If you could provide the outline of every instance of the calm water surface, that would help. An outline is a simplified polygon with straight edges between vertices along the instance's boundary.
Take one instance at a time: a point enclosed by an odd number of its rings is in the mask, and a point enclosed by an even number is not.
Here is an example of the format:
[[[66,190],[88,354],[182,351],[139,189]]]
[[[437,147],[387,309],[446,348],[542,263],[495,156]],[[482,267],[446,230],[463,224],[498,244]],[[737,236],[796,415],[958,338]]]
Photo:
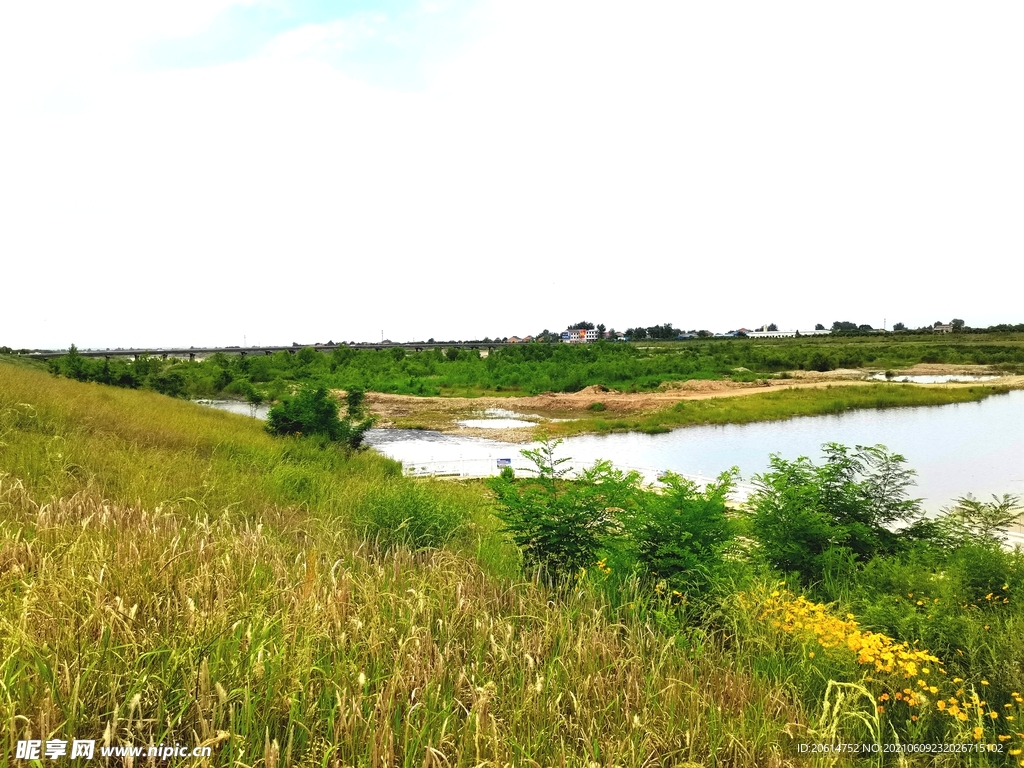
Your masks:
[[[822,443],[835,442],[850,445],[882,445],[905,456],[910,466],[918,472],[916,494],[924,499],[926,508],[935,511],[956,497],[972,492],[976,497],[1005,493],[1024,494],[1024,391],[1018,390],[978,402],[929,407],[853,411],[842,415],[806,417],[742,425],[688,427],[657,435],[626,433],[603,436],[579,436],[566,439],[559,448],[559,455],[572,458],[571,466],[588,466],[598,459],[609,459],[618,467],[643,469],[651,477],[662,469],[711,478],[735,465],[746,481],[766,469],[772,452],[790,460],[802,456],[819,458]],[[366,441],[381,453],[402,462],[412,471],[485,475],[495,473],[498,459],[511,459],[516,469],[531,466],[519,453],[527,446],[487,439],[453,436],[430,431],[370,430]],[[265,419],[266,408],[236,402],[209,401],[205,404]]]
[[[736,465],[745,480],[766,469],[772,452],[790,460],[801,456],[820,457],[820,446],[827,441],[859,446],[881,444],[905,456],[909,466],[918,472],[916,495],[924,498],[926,509],[937,510],[956,497],[969,493],[982,498],[993,493],[1024,494],[1024,391],[1017,390],[978,402],[929,407],[853,411],[839,415],[796,418],[782,421],[737,425],[687,427],[656,436],[633,433],[568,438],[560,447],[560,455],[572,457],[572,465],[585,466],[598,459],[609,459],[619,467],[634,467],[654,472],[667,469],[690,475],[713,476]],[[373,430],[367,441],[382,453],[427,473],[449,465],[452,471],[467,474],[492,474],[498,458],[511,458],[515,467],[530,466],[519,454],[527,446],[413,430]]]

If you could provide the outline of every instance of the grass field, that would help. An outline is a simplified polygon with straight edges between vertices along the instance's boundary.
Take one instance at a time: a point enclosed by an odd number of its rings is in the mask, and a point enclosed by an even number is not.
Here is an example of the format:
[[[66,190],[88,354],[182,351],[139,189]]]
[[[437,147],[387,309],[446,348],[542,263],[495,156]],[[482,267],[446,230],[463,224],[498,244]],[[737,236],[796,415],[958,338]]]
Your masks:
[[[437,483],[425,486],[447,508],[458,508],[464,524],[445,548],[386,547],[359,525],[367,497],[408,487],[394,464],[370,453],[351,456],[289,440],[273,440],[249,420],[156,395],[58,379],[43,373],[0,364],[0,659],[0,715],[9,725],[10,757],[16,738],[95,738],[113,744],[212,743],[217,765],[620,765],[705,763],[712,754],[719,765],[795,765],[792,734],[807,728],[803,706],[785,688],[771,684],[720,635],[688,640],[661,629],[651,606],[626,594],[612,602],[595,586],[555,598],[540,586],[519,580],[516,556],[495,533],[480,488]]]
[[[1008,392],[1008,388],[996,386],[947,387],[922,387],[916,385],[879,383],[865,385],[783,390],[742,396],[683,401],[653,413],[615,418],[609,418],[600,412],[572,420],[544,425],[552,434],[563,435],[625,431],[664,432],[672,428],[708,424],[739,424],[761,421],[781,420],[801,416],[836,414],[852,410],[938,405],[973,401]]]
[[[446,348],[413,352],[399,348],[376,350],[341,347],[324,354],[309,348],[265,356],[216,354],[200,362],[177,361],[144,356],[135,361],[67,356],[50,362],[53,368],[70,378],[153,390],[187,398],[227,396],[279,400],[305,381],[333,389],[355,388],[393,394],[463,396],[508,396],[558,392],[576,392],[592,384],[629,392],[653,392],[666,383],[693,380],[726,380],[749,382],[789,371],[829,371],[840,368],[883,370],[904,368],[922,363],[981,366],[1009,373],[1024,372],[1024,333],[961,334],[824,336],[779,339],[710,339],[668,342],[569,344],[520,344],[494,349],[484,357],[475,349]]]
[[[1007,692],[1020,689],[1020,559],[991,559],[976,567],[976,604],[963,608],[952,565],[939,578],[926,563],[879,564],[871,577],[880,597],[850,582],[844,603],[857,604],[898,639],[864,632],[835,609],[795,600],[773,577],[738,555],[714,594],[713,607],[698,619],[673,595],[664,595],[634,572],[594,567],[557,590],[523,576],[519,556],[500,530],[484,485],[415,481],[401,476],[398,465],[372,453],[350,453],[305,439],[272,439],[257,422],[156,394],[70,381],[29,367],[0,364],[0,718],[10,725],[0,764],[12,764],[17,739],[86,738],[107,745],[207,744],[214,749],[208,764],[230,766],[828,766],[854,763],[848,756],[801,754],[799,744],[838,739],[890,743],[895,736],[975,744],[979,738],[1019,748],[1010,720],[1024,715]],[[929,692],[919,694],[920,724],[875,709],[877,697],[906,683],[872,671],[875,657],[847,650],[849,642],[916,660],[919,636],[943,649],[954,671],[988,694],[1001,720],[962,722],[925,707]],[[992,765],[988,754],[908,755],[901,765]],[[920,607],[919,591],[949,604],[941,623]],[[953,681],[931,686],[964,699]],[[995,764],[1015,765],[1007,752]]]

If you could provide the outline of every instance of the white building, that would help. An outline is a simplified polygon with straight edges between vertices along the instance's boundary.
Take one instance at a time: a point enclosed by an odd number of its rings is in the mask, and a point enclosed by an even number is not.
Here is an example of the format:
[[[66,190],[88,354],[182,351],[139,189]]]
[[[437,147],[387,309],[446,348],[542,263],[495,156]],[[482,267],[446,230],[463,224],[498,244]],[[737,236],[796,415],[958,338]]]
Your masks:
[[[750,338],[783,338],[801,336],[806,336],[827,335],[831,333],[828,329],[824,330],[794,330],[784,331],[780,330],[772,331],[750,331],[745,334]]]
[[[598,340],[598,333],[596,329],[568,329],[561,334],[561,341],[564,343],[590,343]]]

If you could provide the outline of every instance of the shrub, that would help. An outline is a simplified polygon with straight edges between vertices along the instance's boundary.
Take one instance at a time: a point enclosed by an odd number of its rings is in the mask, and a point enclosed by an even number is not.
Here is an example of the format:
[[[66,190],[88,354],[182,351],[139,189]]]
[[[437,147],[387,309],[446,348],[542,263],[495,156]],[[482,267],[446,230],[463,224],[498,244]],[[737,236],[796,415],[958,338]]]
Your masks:
[[[1000,545],[1006,540],[1005,531],[1024,515],[1020,497],[1004,493],[1003,498],[993,495],[993,501],[987,502],[979,501],[969,494],[955,500],[954,505],[943,510],[943,514],[937,524],[947,540],[947,544],[954,547],[966,544],[989,544]]]
[[[627,526],[638,561],[653,578],[665,581],[667,588],[694,596],[707,593],[721,573],[724,565],[723,553],[734,535],[726,515],[726,500],[739,471],[735,468],[701,490],[696,483],[673,473],[665,473],[661,478],[667,489],[662,493],[645,492],[641,501],[627,518]]]
[[[365,433],[372,424],[372,417],[357,422],[352,419],[362,417],[361,405],[362,401],[361,392],[354,396],[345,419],[339,419],[338,406],[323,387],[306,387],[293,397],[284,400],[269,410],[266,431],[276,435],[300,435],[319,436],[328,440],[343,442],[352,450],[361,447]]]
[[[640,476],[635,472],[624,473],[613,468],[609,462],[602,461],[583,471],[570,483],[564,479],[569,470],[561,468],[569,458],[554,458],[554,452],[561,441],[545,439],[538,450],[525,450],[521,453],[535,465],[535,477],[516,479],[504,474],[491,480],[490,485],[499,503],[498,515],[522,553],[526,567],[539,569],[549,583],[558,584],[597,562],[598,554],[619,533],[621,525],[615,514],[634,503]]]
[[[832,443],[823,446],[826,462],[818,467],[805,456],[790,462],[774,454],[770,460],[770,471],[755,478],[756,491],[749,503],[755,533],[760,542],[763,555],[771,566],[787,573],[797,573],[805,584],[818,581],[824,575],[827,551],[834,547],[845,547],[858,562],[877,554],[894,553],[921,534],[924,528],[919,500],[907,498],[907,488],[913,483],[914,471],[904,468],[905,460],[901,455],[888,453],[883,446],[850,448]],[[899,533],[890,530],[897,524],[911,524]]]

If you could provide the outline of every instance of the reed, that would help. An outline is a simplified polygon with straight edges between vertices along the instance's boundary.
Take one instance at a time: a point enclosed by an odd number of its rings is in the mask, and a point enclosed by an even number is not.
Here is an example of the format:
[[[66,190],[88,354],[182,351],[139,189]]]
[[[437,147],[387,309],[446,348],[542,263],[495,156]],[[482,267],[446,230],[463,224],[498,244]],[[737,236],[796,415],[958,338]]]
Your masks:
[[[808,718],[799,699],[757,671],[751,658],[729,651],[730,638],[713,630],[677,634],[664,628],[664,612],[627,579],[612,602],[588,580],[558,594],[513,575],[519,565],[495,528],[480,487],[415,485],[380,456],[309,447],[300,440],[274,440],[248,420],[149,393],[110,389],[0,365],[0,711],[11,741],[0,762],[8,764],[16,738],[97,738],[101,744],[213,744],[213,764],[240,766],[682,765],[796,766],[794,738]],[[363,538],[365,505],[398,498],[400,514],[417,509],[417,494],[433,495],[460,511],[461,532],[443,549]]]

